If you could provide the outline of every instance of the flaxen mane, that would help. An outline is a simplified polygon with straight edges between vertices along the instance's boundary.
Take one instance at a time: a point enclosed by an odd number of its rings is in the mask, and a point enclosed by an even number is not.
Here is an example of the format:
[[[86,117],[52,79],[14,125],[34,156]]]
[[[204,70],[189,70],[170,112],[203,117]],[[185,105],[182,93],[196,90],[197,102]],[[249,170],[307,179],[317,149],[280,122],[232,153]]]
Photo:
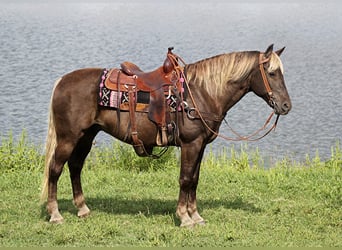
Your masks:
[[[258,56],[259,52],[250,51],[248,52],[237,52],[219,55],[191,64],[187,65],[186,72],[188,81],[204,87],[211,96],[216,96],[224,92],[223,90],[225,86],[230,83],[242,81],[246,79],[258,62]],[[280,68],[283,73],[283,67],[279,57],[274,53],[272,53],[268,70],[268,73]]]

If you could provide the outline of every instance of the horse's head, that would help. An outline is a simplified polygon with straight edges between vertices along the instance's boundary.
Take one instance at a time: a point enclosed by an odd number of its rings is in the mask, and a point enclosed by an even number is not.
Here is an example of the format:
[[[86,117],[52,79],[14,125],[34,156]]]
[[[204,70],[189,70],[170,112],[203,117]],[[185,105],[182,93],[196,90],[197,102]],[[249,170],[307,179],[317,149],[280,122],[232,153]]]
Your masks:
[[[277,51],[273,52],[273,44],[271,44],[264,53],[260,53],[258,66],[253,72],[251,76],[251,82],[250,87],[253,92],[257,95],[263,98],[274,110],[276,114],[285,115],[290,111],[292,106],[291,101],[286,88],[283,75],[283,66],[279,56],[284,51],[285,47]]]

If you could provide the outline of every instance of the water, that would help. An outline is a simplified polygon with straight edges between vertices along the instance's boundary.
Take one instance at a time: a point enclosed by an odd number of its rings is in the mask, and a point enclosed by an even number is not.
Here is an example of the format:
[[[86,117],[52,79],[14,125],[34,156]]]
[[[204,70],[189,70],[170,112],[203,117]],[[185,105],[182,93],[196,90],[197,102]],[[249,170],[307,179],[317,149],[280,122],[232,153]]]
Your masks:
[[[48,105],[54,81],[64,74],[75,69],[87,67],[116,67],[121,62],[127,60],[135,62],[145,70],[151,70],[159,66],[164,59],[167,47],[174,46],[175,52],[183,57],[188,63],[219,54],[233,51],[248,50],[265,50],[269,44],[274,43],[276,49],[286,46],[286,50],[281,57],[285,68],[285,79],[294,108],[287,116],[281,117],[277,130],[262,140],[248,144],[251,151],[257,147],[267,157],[273,160],[287,156],[303,161],[306,155],[314,156],[317,150],[323,159],[329,158],[331,147],[342,138],[342,87],[341,83],[342,61],[342,2],[337,0],[321,1],[276,1],[266,0],[232,1],[155,1],[151,0],[139,1],[64,1],[7,1],[1,0],[0,7],[0,135],[7,135],[11,129],[16,137],[25,128],[31,141],[42,145],[46,135]],[[227,117],[231,125],[241,133],[248,134],[262,126],[271,110],[263,101],[250,93],[230,111]],[[214,150],[233,145],[238,148],[242,143],[233,143],[218,139],[213,143]],[[111,141],[111,137],[100,134],[97,138],[98,143]],[[221,126],[221,133],[232,135],[227,127]]]

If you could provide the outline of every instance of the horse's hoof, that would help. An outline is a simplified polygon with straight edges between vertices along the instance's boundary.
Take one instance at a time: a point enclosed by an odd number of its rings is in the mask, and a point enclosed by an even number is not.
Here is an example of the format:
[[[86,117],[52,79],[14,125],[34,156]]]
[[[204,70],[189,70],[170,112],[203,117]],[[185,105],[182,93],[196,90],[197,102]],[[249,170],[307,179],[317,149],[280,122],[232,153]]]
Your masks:
[[[52,224],[62,224],[64,220],[62,216],[51,216],[50,220],[48,221]]]
[[[182,228],[192,228],[194,227],[196,223],[192,220],[185,220],[187,221],[183,221],[180,226]]]
[[[205,220],[197,213],[199,212],[197,212],[193,214],[191,218],[194,222],[197,226],[198,225],[202,226],[206,224]]]
[[[196,224],[195,223],[191,223],[187,224],[182,223],[180,226],[180,228],[193,229],[194,228]]]
[[[79,209],[78,214],[77,214],[79,218],[84,218],[90,215],[90,211],[89,209],[86,205],[84,206],[83,207]]]
[[[201,226],[205,226],[206,224],[205,220],[202,220],[194,223],[197,223],[195,224]]]
[[[85,218],[89,216],[90,215],[90,211],[87,213],[78,213],[78,217],[81,218]]]

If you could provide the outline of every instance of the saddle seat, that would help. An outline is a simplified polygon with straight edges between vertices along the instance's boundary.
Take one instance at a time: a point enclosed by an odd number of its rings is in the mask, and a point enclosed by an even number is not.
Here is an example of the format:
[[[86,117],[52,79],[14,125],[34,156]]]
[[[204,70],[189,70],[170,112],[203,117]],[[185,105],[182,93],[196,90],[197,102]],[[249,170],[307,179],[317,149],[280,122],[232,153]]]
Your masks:
[[[126,61],[126,62],[121,63],[121,69],[123,72],[124,73],[130,76],[139,75],[140,73],[144,73],[143,70],[142,70],[135,64],[131,62]]]

